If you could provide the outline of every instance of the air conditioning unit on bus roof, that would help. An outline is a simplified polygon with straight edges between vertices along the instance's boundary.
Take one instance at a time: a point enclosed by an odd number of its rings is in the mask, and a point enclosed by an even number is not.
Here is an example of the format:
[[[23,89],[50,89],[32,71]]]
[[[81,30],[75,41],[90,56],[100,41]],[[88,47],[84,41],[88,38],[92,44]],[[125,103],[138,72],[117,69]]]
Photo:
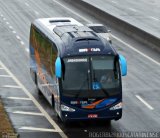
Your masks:
[[[69,25],[73,25],[82,26],[84,25],[80,23],[74,19],[72,18],[65,17],[61,18],[49,18],[49,23],[52,25],[61,26],[65,25],[63,26]]]

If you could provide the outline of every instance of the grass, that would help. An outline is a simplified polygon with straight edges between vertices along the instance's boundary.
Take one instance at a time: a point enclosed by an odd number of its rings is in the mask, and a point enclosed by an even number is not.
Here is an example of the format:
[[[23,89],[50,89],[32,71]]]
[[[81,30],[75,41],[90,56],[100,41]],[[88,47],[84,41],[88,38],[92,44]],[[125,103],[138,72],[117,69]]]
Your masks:
[[[0,99],[0,138],[17,138],[18,136],[15,132],[10,120],[9,119],[6,112],[5,112],[1,98]]]

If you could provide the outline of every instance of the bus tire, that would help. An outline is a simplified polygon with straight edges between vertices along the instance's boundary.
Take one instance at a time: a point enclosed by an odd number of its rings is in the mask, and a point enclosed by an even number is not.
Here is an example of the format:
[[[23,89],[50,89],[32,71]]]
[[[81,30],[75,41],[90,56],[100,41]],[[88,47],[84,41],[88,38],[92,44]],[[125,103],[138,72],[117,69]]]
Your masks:
[[[38,95],[42,95],[42,93],[38,86],[38,82],[37,75],[38,74],[34,73],[34,81],[37,89]]]
[[[52,106],[55,110],[55,104],[54,95],[52,93]]]
[[[62,123],[62,121],[58,114],[59,113],[56,113],[56,117],[58,122],[61,123]]]

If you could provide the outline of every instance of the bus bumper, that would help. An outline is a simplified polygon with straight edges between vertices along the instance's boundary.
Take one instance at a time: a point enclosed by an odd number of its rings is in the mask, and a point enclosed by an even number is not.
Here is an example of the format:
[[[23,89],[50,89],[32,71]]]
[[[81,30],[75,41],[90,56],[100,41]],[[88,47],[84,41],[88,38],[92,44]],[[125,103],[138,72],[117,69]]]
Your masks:
[[[122,116],[122,109],[113,110],[109,110],[109,109],[107,110],[103,110],[94,112],[86,111],[80,111],[70,112],[62,111],[61,113],[61,117],[62,121],[66,122],[67,121],[78,121],[83,120],[81,121],[85,120],[83,121],[88,120],[119,120]]]

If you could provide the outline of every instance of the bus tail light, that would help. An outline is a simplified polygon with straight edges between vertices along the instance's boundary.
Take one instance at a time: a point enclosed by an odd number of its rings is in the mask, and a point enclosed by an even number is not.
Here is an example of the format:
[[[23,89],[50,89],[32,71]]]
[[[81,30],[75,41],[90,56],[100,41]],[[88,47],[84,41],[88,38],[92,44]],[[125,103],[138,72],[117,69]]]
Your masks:
[[[110,108],[110,110],[113,110],[122,109],[122,102],[119,103]]]
[[[65,105],[61,104],[61,109],[62,111],[73,112],[76,110]]]

